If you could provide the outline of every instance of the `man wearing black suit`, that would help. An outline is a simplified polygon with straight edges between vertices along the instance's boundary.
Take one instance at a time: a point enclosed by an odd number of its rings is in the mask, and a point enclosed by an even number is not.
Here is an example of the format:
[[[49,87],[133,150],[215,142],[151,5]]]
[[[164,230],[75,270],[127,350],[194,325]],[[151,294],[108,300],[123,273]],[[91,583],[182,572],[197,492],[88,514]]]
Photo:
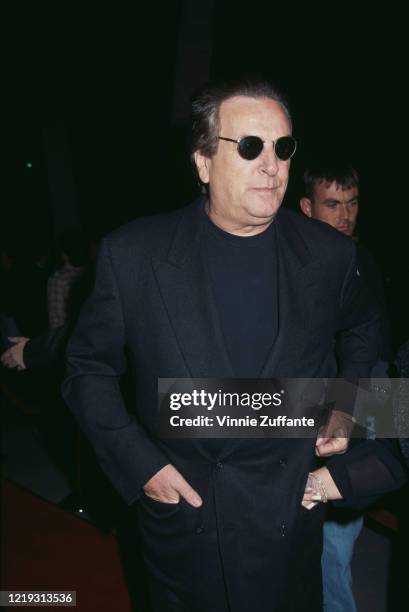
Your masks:
[[[136,220],[108,236],[101,245],[95,287],[82,312],[68,349],[68,372],[63,395],[93,443],[102,466],[127,504],[134,504],[141,525],[145,559],[150,576],[155,611],[224,612],[320,611],[321,607],[321,560],[323,503],[307,511],[305,491],[308,473],[317,469],[314,439],[170,440],[159,437],[158,378],[219,378],[335,377],[334,336],[342,333],[341,377],[367,376],[376,357],[377,313],[373,311],[357,276],[354,243],[340,234],[334,237],[323,224],[315,223],[280,208],[287,186],[291,157],[296,148],[288,108],[280,96],[265,82],[245,82],[230,86],[207,86],[193,100],[193,159],[207,197],[174,213]],[[349,453],[332,457],[317,473],[324,497],[335,499],[352,497],[357,491],[347,473]],[[134,381],[135,405],[126,410],[118,381],[129,368]],[[344,452],[345,444],[340,438],[320,440],[320,455]]]

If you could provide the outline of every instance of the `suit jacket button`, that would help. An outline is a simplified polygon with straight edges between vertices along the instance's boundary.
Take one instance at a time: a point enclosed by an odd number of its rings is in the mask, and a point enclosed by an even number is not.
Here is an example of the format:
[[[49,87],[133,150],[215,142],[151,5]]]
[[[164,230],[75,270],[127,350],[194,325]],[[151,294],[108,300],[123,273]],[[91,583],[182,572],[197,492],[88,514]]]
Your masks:
[[[282,523],[280,527],[280,533],[282,537],[286,537],[287,533],[287,528],[285,523]]]
[[[204,527],[200,526],[196,528],[196,534],[200,534],[204,532]]]
[[[285,467],[287,467],[287,461],[285,459],[281,458],[279,460],[279,465],[284,468]]]
[[[223,467],[223,463],[221,462],[217,462],[216,465],[216,469],[220,471],[220,469],[221,471]]]

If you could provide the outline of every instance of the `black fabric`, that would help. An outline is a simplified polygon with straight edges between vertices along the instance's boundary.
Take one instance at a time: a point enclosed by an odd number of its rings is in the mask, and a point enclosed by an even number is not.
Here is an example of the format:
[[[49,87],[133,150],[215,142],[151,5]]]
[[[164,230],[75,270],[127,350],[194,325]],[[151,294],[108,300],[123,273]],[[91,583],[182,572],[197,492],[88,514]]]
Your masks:
[[[232,362],[235,375],[240,378],[254,378],[258,377],[277,334],[278,326],[277,280],[277,253],[274,223],[264,232],[255,236],[243,237],[226,233],[211,222],[205,212],[205,258],[218,313],[229,356]]]
[[[343,455],[335,455],[330,458],[326,465],[336,485],[343,495],[344,499],[333,502],[336,507],[358,510],[362,510],[370,505],[383,495],[391,491],[397,490],[403,486],[407,480],[407,476],[401,462],[397,440],[387,439],[368,440],[368,441],[352,439],[348,452]]]
[[[241,378],[257,378],[265,362],[277,334],[278,323],[277,282],[277,254],[275,230],[274,224],[261,234],[246,238],[226,233],[212,222],[203,210],[204,228],[202,240],[202,252],[207,274],[206,282],[210,284],[227,351],[235,376]],[[223,445],[223,439],[209,439],[204,442],[206,447],[214,456],[218,456]]]
[[[61,367],[67,342],[72,328],[71,324],[66,324],[59,327],[49,330],[43,334],[30,339],[26,344],[23,351],[23,357],[26,367],[30,369],[35,368],[47,369],[57,367]]]
[[[20,335],[31,338],[44,332],[48,329],[47,290],[48,270],[34,263],[17,265],[7,276],[8,284],[7,289],[8,293],[5,297],[4,312],[12,317],[20,331]]]
[[[380,354],[380,358],[387,362],[392,361],[394,355],[393,352],[391,327],[387,310],[383,280],[381,271],[372,255],[366,247],[358,242],[357,245],[357,259],[359,272],[364,282],[366,283],[378,305],[381,315]]]
[[[182,600],[178,594],[170,587],[156,580],[154,576],[150,575],[149,578],[149,586],[151,605],[151,612],[230,612],[230,611],[227,601],[222,605],[209,609],[206,603],[199,600],[194,603],[191,600],[187,602]]]
[[[24,348],[23,357],[26,367],[30,369],[35,368],[47,369],[52,368],[62,369],[64,365],[65,352],[67,343],[74,326],[78,318],[82,305],[89,294],[91,290],[95,275],[94,267],[90,267],[74,281],[70,289],[67,306],[67,321],[65,324],[53,329],[50,329],[40,335],[32,337],[26,344]]]

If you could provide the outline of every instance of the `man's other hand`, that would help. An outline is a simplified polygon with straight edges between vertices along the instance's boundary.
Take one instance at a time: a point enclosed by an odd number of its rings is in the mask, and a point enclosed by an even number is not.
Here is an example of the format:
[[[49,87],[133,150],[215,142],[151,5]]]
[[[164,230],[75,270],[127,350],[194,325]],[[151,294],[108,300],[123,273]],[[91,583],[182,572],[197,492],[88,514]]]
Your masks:
[[[327,468],[323,467],[316,470],[309,475],[304,493],[303,499],[301,505],[308,510],[310,510],[320,502],[326,502],[328,501],[342,499],[342,496]],[[318,489],[316,487],[312,488],[314,484],[314,477],[317,479]],[[323,498],[323,494],[325,495],[325,499]]]
[[[179,503],[181,497],[185,499],[188,503],[194,507],[200,507],[202,504],[202,499],[183,477],[178,470],[169,463],[158,472],[147,482],[143,488],[145,494],[149,497],[158,502],[174,504]]]
[[[354,427],[355,421],[352,416],[345,412],[333,410],[327,423],[319,431],[315,447],[316,455],[320,457],[328,457],[337,454],[342,454],[347,451],[351,434]]]
[[[29,338],[24,337],[10,337],[7,339],[15,344],[5,351],[1,356],[1,363],[6,367],[11,369],[16,368],[20,371],[27,369],[23,358],[24,347],[29,340]]]

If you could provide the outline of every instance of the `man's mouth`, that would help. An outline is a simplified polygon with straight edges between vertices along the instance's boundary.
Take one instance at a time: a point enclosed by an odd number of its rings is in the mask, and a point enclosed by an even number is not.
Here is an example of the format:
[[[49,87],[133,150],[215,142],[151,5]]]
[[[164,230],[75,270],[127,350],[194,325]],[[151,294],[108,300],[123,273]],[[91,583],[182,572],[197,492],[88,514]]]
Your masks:
[[[254,187],[253,189],[260,192],[269,192],[273,191],[277,189],[277,186],[266,186],[262,187]]]

